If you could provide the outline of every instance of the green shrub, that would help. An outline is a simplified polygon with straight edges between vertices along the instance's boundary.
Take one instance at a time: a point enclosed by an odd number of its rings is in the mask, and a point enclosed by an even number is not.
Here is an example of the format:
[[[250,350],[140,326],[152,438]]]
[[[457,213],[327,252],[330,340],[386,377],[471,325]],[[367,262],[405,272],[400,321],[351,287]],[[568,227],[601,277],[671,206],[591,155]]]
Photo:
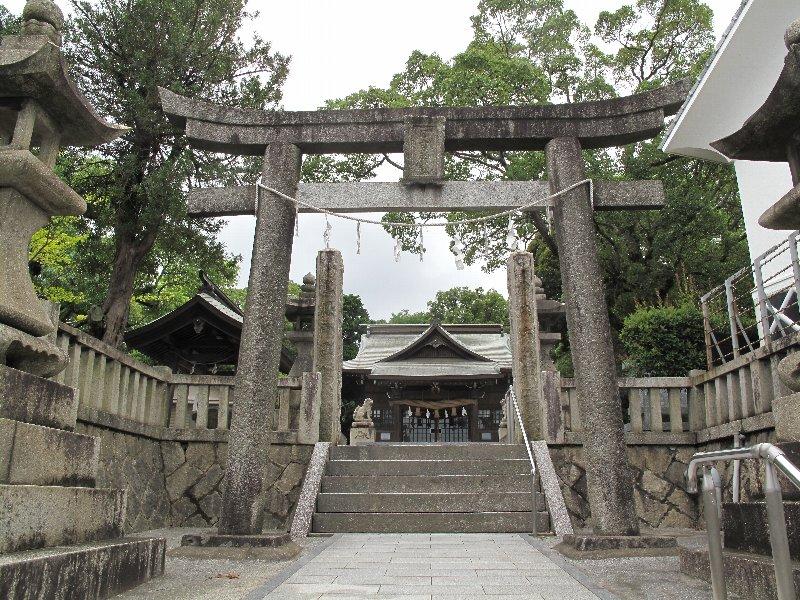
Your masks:
[[[620,339],[627,355],[624,371],[631,376],[686,376],[691,369],[705,369],[705,349],[702,312],[693,305],[686,304],[678,307],[656,307],[639,309],[625,318]]]

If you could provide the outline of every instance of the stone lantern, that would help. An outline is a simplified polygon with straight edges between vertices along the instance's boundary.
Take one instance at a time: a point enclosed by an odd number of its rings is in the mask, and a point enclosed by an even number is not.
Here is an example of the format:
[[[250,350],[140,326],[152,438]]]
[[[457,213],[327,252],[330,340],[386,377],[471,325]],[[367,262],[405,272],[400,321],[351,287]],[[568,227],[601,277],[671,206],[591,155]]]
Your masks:
[[[51,216],[84,214],[86,202],[53,172],[60,146],[95,146],[116,139],[126,128],[108,123],[98,116],[68,76],[61,50],[61,29],[65,20],[57,6],[49,0],[30,0],[24,8],[22,35],[4,37],[0,45],[0,363],[41,376],[52,376],[64,368],[67,356],[55,346],[52,337],[57,325],[44,303],[37,298],[28,270],[28,253],[31,235],[48,223]]]
[[[294,344],[297,352],[296,357],[288,376],[301,377],[303,372],[312,372],[314,331],[313,322],[315,309],[316,289],[316,277],[311,273],[304,275],[298,299],[288,299],[286,306],[286,317],[292,324],[292,330],[286,333],[286,339]]]
[[[126,129],[104,122],[68,78],[60,47],[63,15],[50,0],[30,0],[24,9],[22,34],[0,39],[0,525],[0,598],[76,598],[96,600],[117,594],[163,573],[165,540],[156,538],[125,538],[126,490],[98,486],[100,438],[77,432],[78,397],[74,388],[46,379],[64,368],[68,357],[54,344],[57,321],[37,298],[28,271],[28,248],[32,234],[56,215],[82,215],[86,202],[52,171],[61,145],[91,146],[114,140]]]

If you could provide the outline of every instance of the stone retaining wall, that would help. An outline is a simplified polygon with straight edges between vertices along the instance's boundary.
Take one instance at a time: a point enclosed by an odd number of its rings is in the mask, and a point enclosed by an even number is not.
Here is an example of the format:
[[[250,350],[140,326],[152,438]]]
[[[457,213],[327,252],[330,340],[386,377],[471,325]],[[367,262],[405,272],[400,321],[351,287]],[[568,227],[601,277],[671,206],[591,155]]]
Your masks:
[[[693,453],[733,448],[733,430],[745,431],[741,446],[750,446],[764,442],[776,443],[775,431],[769,420],[755,419],[730,424],[725,431],[706,429],[696,445],[628,444],[627,449],[629,463],[633,469],[637,512],[641,526],[655,528],[705,528],[699,496],[687,494],[684,476]],[[556,445],[550,444],[549,448],[564,495],[566,505],[574,526],[578,528],[586,527],[590,516],[587,494],[583,448],[579,445]],[[741,501],[763,500],[762,483],[764,479],[763,466],[753,461],[740,461],[740,477]],[[723,479],[723,501],[732,501],[733,462],[719,462],[715,465]]]
[[[695,450],[691,447],[642,446],[628,446],[628,459],[634,473],[636,510],[641,526],[651,528],[693,528],[698,526],[699,513],[696,498],[685,491],[684,474],[689,461]],[[562,489],[568,512],[576,529],[586,527],[591,515],[588,501],[583,450],[581,446],[551,446],[550,451]]]
[[[227,459],[227,432],[205,435],[196,430],[181,430],[181,439],[172,439],[176,430],[135,425],[112,415],[103,414],[79,420],[76,431],[102,438],[97,486],[127,489],[126,532],[136,532],[165,527],[192,526],[198,527],[215,526],[218,520],[224,486],[224,472]],[[265,469],[265,529],[288,530],[299,496],[305,472],[314,446],[291,443],[274,443],[271,449],[269,463]]]

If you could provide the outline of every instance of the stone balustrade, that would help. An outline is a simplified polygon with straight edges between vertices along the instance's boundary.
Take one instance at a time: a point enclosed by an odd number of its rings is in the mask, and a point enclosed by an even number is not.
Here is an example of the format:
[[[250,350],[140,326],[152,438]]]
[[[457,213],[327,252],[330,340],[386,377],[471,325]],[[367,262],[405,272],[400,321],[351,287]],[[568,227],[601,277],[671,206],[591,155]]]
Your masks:
[[[622,378],[618,379],[625,420],[626,438],[629,444],[695,445],[730,437],[735,433],[752,433],[774,429],[773,401],[789,393],[778,377],[777,368],[781,359],[800,345],[800,334],[793,334],[772,343],[771,348],[763,347],[708,371],[694,371],[685,377]],[[581,443],[583,430],[574,379],[562,378],[556,372],[544,372],[543,379],[545,406],[546,435],[549,442],[557,444]]]
[[[62,323],[57,334],[57,346],[68,354],[70,360],[68,368],[53,379],[78,390],[78,415],[86,417],[102,413],[119,417],[126,421],[148,426],[175,429],[228,430],[233,404],[234,376],[173,374],[169,368],[150,366],[115,348],[81,331]],[[270,430],[278,432],[303,432],[304,440],[300,443],[313,443],[313,422],[309,423],[306,415],[315,411],[301,411],[304,402],[310,402],[318,408],[319,387],[316,374],[306,373],[299,377],[288,377],[279,379]]]

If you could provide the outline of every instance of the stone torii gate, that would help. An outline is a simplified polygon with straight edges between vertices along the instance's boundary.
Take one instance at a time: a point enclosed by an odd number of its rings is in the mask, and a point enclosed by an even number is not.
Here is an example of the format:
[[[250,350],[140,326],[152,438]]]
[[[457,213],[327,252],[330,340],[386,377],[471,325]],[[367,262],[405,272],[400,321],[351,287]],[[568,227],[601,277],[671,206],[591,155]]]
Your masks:
[[[263,182],[266,187],[321,208],[337,212],[503,210],[540,201],[543,210],[550,194],[567,189],[586,178],[581,150],[619,146],[652,138],[662,130],[666,116],[676,113],[688,91],[688,83],[681,83],[622,98],[574,104],[509,107],[383,109],[276,112],[226,108],[160,90],[164,111],[196,148],[237,155],[264,155]],[[597,252],[593,210],[650,209],[664,205],[661,181],[596,182],[594,207],[586,184],[560,195],[554,202],[554,219],[580,407],[584,419],[588,490],[596,535],[635,536],[639,533],[628,466],[608,311]],[[295,204],[264,190],[256,207],[254,186],[198,190],[191,195],[189,213],[197,216],[256,215],[256,229],[231,428],[226,489],[219,526],[221,534],[260,534],[261,471],[267,440],[264,408],[274,399],[295,220]],[[445,150],[546,150],[550,182],[442,182]],[[405,173],[401,183],[299,184],[301,154],[348,153],[401,153],[405,154]],[[536,407],[527,402],[523,410],[526,424],[537,427]]]

